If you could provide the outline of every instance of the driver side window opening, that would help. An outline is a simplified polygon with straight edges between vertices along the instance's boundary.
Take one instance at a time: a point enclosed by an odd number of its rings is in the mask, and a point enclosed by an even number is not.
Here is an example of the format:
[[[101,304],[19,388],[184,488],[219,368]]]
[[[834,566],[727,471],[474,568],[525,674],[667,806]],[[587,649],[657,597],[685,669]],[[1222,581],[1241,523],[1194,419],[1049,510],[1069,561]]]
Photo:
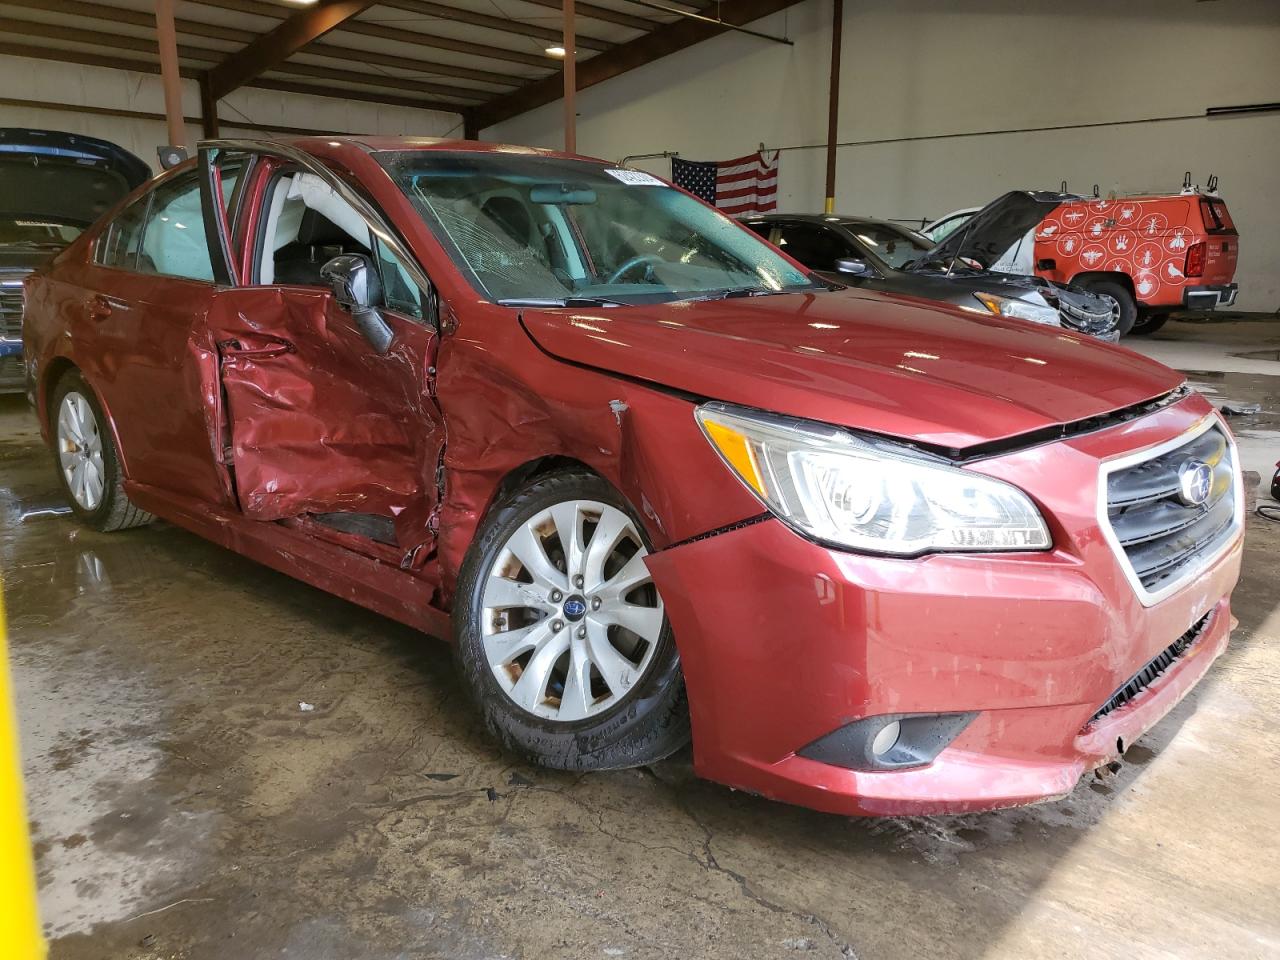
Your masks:
[[[777,241],[779,247],[809,269],[831,272],[836,269],[836,260],[847,257],[865,257],[836,233],[817,225],[802,223],[782,224]]]
[[[424,295],[396,256],[371,230],[367,222],[346,200],[315,174],[287,169],[275,177],[269,188],[261,233],[260,254],[257,266],[259,283],[329,288],[320,271],[335,256],[358,254],[369,258],[379,272],[383,288],[383,307],[415,319],[422,319]]]

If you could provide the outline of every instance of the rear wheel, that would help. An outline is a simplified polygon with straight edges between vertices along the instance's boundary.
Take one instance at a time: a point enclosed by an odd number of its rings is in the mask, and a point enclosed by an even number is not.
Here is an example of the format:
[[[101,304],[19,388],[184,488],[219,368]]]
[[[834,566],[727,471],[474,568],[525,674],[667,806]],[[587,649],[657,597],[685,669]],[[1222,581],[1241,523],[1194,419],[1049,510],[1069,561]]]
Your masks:
[[[1127,335],[1133,330],[1137,317],[1137,307],[1133,295],[1123,283],[1109,279],[1092,279],[1080,283],[1081,287],[1100,296],[1111,298],[1116,303],[1118,310],[1118,323],[1117,328],[1121,336]]]
[[[150,523],[153,516],[131,504],[124,492],[122,475],[114,443],[94,394],[78,373],[68,372],[58,382],[52,398],[51,412],[54,452],[59,479],[72,509],[78,518],[90,526],[102,531],[112,531]]]
[[[492,734],[507,747],[543,765],[564,769],[606,769],[642,765],[667,757],[688,742],[688,712],[678,657],[661,598],[644,562],[650,547],[632,508],[602,478],[585,471],[569,470],[543,476],[489,511],[461,570],[454,611],[456,653],[462,674]]]
[[[1162,328],[1169,318],[1169,314],[1165,313],[1143,315],[1137,320],[1130,332],[1133,335],[1147,335],[1152,334]]]

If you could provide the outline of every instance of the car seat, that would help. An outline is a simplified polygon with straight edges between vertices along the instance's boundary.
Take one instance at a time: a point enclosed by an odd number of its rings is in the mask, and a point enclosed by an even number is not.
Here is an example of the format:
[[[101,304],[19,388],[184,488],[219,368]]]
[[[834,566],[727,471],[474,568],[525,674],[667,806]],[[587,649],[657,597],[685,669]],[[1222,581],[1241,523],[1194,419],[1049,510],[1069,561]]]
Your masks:
[[[345,231],[314,209],[307,208],[301,218],[297,238],[275,252],[274,282],[282,284],[316,286],[327,286],[320,273],[321,267],[335,256],[352,253],[369,254],[368,249],[356,241]]]

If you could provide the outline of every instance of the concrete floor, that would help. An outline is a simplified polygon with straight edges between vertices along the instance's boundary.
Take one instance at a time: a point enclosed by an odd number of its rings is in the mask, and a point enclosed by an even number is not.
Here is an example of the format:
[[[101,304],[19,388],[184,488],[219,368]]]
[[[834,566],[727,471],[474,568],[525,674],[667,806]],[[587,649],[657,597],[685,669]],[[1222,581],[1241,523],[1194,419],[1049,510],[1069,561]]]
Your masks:
[[[309,960],[514,957],[751,958],[1255,958],[1280,956],[1280,859],[1274,855],[1280,803],[1280,754],[1274,720],[1280,708],[1280,526],[1252,518],[1233,646],[1203,684],[1136,746],[1118,776],[1083,783],[1063,802],[977,817],[845,820],[759,800],[692,778],[687,756],[647,770],[576,776],[529,768],[494,750],[463,703],[445,646],[164,525],[120,534],[93,534],[60,513],[52,469],[23,404],[0,401],[0,547],[44,917],[55,960],[300,957]],[[1168,352],[1236,400],[1266,400],[1270,408],[1250,423],[1252,457],[1280,457],[1275,425],[1280,363],[1227,374],[1235,336],[1256,346],[1264,333],[1177,325],[1141,349]]]

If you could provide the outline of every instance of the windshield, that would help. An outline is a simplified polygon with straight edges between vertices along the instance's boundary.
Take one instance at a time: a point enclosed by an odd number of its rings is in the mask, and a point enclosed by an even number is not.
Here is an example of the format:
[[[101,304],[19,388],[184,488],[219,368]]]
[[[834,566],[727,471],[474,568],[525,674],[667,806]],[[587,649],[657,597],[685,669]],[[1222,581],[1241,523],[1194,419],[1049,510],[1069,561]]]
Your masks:
[[[378,154],[379,160],[479,291],[499,302],[568,302],[585,299],[621,303],[647,303],[718,296],[765,294],[820,287],[802,271],[748,231],[693,198],[647,174],[594,163],[546,157],[469,153],[404,152]]]
[[[935,243],[940,242],[969,220],[978,211],[972,210],[953,214],[939,221],[924,231],[925,235]]]
[[[84,226],[41,220],[22,220],[0,219],[0,245],[17,245],[44,246],[61,248],[69,244],[78,237],[83,230]]]
[[[853,222],[845,224],[845,229],[850,233],[872,254],[889,267],[897,269],[916,258],[931,247],[911,231],[886,224],[877,224]]]

